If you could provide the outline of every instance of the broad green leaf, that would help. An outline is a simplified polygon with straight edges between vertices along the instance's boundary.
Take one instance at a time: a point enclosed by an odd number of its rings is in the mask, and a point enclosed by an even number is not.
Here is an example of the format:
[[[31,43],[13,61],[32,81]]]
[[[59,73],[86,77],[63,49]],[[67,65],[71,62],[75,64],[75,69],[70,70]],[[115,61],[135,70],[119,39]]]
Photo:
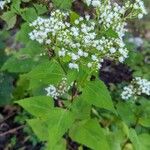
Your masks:
[[[89,75],[89,73],[85,67],[81,66],[80,67],[79,71],[75,70],[68,70],[67,73],[67,77],[68,81],[67,79],[68,84],[70,84],[75,81],[81,86],[86,85],[87,80]]]
[[[73,113],[67,110],[61,109],[57,108],[59,109],[54,109],[48,117],[48,121],[49,127],[48,125],[49,140],[50,150],[53,150],[54,148],[57,143],[67,131],[72,125],[74,121],[75,117],[74,117]]]
[[[49,97],[45,96],[36,96],[38,97],[34,97],[23,99],[15,102],[18,104],[24,108],[24,109],[30,113],[35,116],[42,116],[40,117],[44,116],[48,113],[49,113],[51,109],[52,109],[54,105],[53,103],[53,99]]]
[[[39,4],[34,4],[34,6],[36,10],[38,15],[39,15],[43,14],[47,12],[47,9],[45,5]]]
[[[71,0],[52,0],[52,2],[53,2],[55,7],[61,9],[66,9],[64,10],[70,9],[73,1]]]
[[[134,124],[136,120],[136,118],[134,114],[133,107],[134,107],[133,104],[130,103],[120,102],[116,105],[117,111],[122,120],[129,125]]]
[[[36,118],[38,119],[33,119],[27,120],[27,122],[32,129],[35,134],[38,138],[39,140],[44,141],[48,141],[48,124],[47,120],[45,120],[41,118]]]
[[[14,56],[13,56],[9,58],[4,64],[1,69],[3,71],[7,70],[8,72],[19,73],[24,73],[29,71],[34,67],[36,66],[38,62],[33,60],[32,58],[18,58]]]
[[[129,138],[131,141],[135,149],[136,150],[142,150],[141,147],[141,145],[139,139],[135,130],[131,128],[129,134]]]
[[[111,149],[109,150],[122,150],[121,147],[121,143],[123,142],[122,138],[122,134],[121,136],[120,132],[110,132],[107,137],[109,145],[110,145]]]
[[[88,119],[90,120],[86,120],[79,122],[78,122],[75,124],[73,126],[70,130],[69,134],[73,141],[75,141],[88,147],[94,150],[110,150],[110,148],[107,142],[106,136],[105,135],[103,131],[98,122],[99,121],[97,121],[93,119]]]
[[[17,54],[19,58],[19,56],[22,57],[20,56],[33,57],[31,58],[36,59],[36,57],[40,57],[40,52],[41,54],[44,50],[44,48],[38,43],[34,41],[30,41],[26,43],[26,47],[21,49],[20,50]]]
[[[138,123],[145,127],[150,127],[150,116],[146,116],[148,117],[143,117],[139,118],[139,119]]]
[[[72,125],[75,119],[73,113],[70,112],[70,111],[63,109],[58,108],[50,110],[50,112],[44,115],[43,116],[43,117],[36,119],[28,120],[28,124],[30,125],[34,132],[37,136],[40,139],[44,141],[48,141],[48,144],[49,150],[54,150],[54,149],[59,141],[63,138],[62,137]]]
[[[13,91],[13,98],[16,100],[25,98],[27,92],[26,91],[28,90],[29,86],[29,80],[25,79],[27,78],[22,78],[22,76],[20,76],[20,77],[17,81],[15,85],[15,89]]]
[[[13,0],[11,6],[11,11],[12,9],[15,13],[20,14],[20,8],[21,0]]]
[[[111,111],[115,113],[116,113],[114,108],[113,105],[112,100],[110,96],[109,92],[107,88],[103,82],[99,80],[94,80],[96,81],[92,81],[88,82],[84,89],[83,88],[82,99],[83,99],[90,104],[96,106],[100,108],[103,108]]]
[[[51,61],[47,61],[42,63],[33,69],[32,71],[25,75],[25,77],[27,77],[30,81],[30,87],[31,89],[39,87],[42,85],[48,86],[48,84],[56,84],[60,81],[61,81],[64,76],[64,73],[62,68],[61,67],[56,61],[52,60]]]
[[[54,150],[52,149],[57,150],[66,150],[66,140],[64,139],[62,139],[58,142],[57,143],[54,147],[55,148],[51,149],[51,143],[49,146],[49,142],[47,148],[46,150]]]
[[[32,40],[29,39],[29,35],[28,35],[31,30],[31,28],[30,28],[28,23],[24,23],[21,25],[21,29],[17,32],[16,36],[16,40],[25,44],[29,42],[30,41]]]
[[[24,20],[28,22],[31,22],[35,20],[38,16],[35,9],[31,7],[32,8],[26,8],[21,10],[21,15]]]
[[[75,114],[76,118],[76,119],[81,120],[85,119],[89,119],[91,114],[91,105],[89,104],[79,97],[80,98],[74,99],[73,105],[72,103],[71,111]]]
[[[16,23],[16,17],[17,17],[15,13],[12,11],[8,11],[4,13],[3,14],[1,17],[7,24],[7,28],[8,30],[14,27]]]
[[[150,134],[146,133],[141,133],[143,134],[138,135],[139,140],[141,144],[141,148],[142,146],[141,150],[149,150],[150,148]]]

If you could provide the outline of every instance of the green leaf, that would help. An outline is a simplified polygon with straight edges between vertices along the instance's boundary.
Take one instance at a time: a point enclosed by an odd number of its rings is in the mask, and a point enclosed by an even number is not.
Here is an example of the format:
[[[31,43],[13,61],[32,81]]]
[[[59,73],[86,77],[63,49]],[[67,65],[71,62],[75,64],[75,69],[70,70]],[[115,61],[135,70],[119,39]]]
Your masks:
[[[28,123],[31,127],[35,133],[38,137],[38,138],[49,142],[48,143],[49,150],[53,150],[57,144],[61,139],[62,137],[72,125],[75,119],[73,113],[70,112],[70,111],[63,109],[58,108],[50,110],[50,112],[46,114],[41,118],[30,120],[28,120]]]
[[[8,11],[4,13],[3,14],[1,17],[7,24],[7,28],[8,30],[14,27],[16,23],[16,18],[17,18],[16,14],[12,11]]]
[[[68,84],[70,84],[75,81],[81,86],[86,85],[87,79],[89,76],[89,72],[88,72],[86,67],[85,69],[85,67],[81,65],[79,71],[75,70],[68,70],[67,73],[67,78]]]
[[[61,67],[56,61],[52,60],[51,61],[47,61],[42,63],[42,64],[39,65],[30,72],[24,76],[27,77],[30,81],[30,88],[33,89],[41,86],[42,85],[48,86],[46,85],[51,84],[55,84],[62,80],[63,76],[64,78],[64,73],[62,68]]]
[[[80,16],[75,12],[73,11],[71,11],[70,16],[70,20],[71,24],[74,24],[74,22],[77,18],[78,20]]]
[[[150,127],[150,117],[148,115],[147,117],[143,117],[139,118],[139,122],[138,123],[145,127]]]
[[[28,58],[18,58],[14,56],[13,56],[9,58],[4,64],[1,69],[3,71],[7,70],[8,72],[19,73],[24,73],[29,71],[34,67],[36,66],[38,62],[34,61],[32,60],[34,59]]]
[[[62,109],[56,109],[52,111],[48,118],[48,122],[49,126],[48,128],[49,138],[49,146],[51,150],[55,149],[53,148],[62,137],[72,125],[74,121],[75,118],[74,117],[73,113],[70,112],[70,111]]]
[[[141,144],[142,148],[141,150],[149,150],[150,148],[150,141],[149,143],[150,139],[150,134],[146,133],[141,133],[143,134],[138,135],[139,140]]]
[[[47,12],[47,9],[45,5],[39,4],[33,4],[36,10],[38,15],[39,15],[43,14]]]
[[[52,0],[52,1],[54,4],[54,6],[60,9],[66,9],[64,10],[70,9],[72,4],[72,0]]]
[[[86,87],[83,89],[82,98],[83,99],[88,103],[95,106],[109,110],[115,113],[116,113],[116,112],[113,106],[112,100],[109,93],[107,88],[103,82],[99,80],[94,80],[96,81],[91,81],[87,83]]]
[[[21,30],[18,31],[16,35],[16,40],[25,44],[29,42],[30,41],[31,41],[29,38],[29,34],[28,36],[29,32],[33,31],[30,29],[32,28],[30,28],[28,23],[23,23],[21,26]]]
[[[61,139],[54,147],[54,150],[66,150],[66,140],[65,139]],[[47,149],[45,150],[52,150],[50,148],[52,147],[48,145]]]
[[[136,150],[142,150],[141,147],[139,139],[135,130],[131,128],[129,134],[129,138],[131,141],[135,149]]]
[[[15,13],[20,14],[20,8],[21,0],[13,0],[11,6],[11,11],[12,9]]]
[[[94,150],[110,150],[109,146],[107,142],[106,137],[103,131],[98,122],[99,121],[97,121],[93,119],[88,119],[90,120],[85,120],[77,123],[75,124],[74,125],[70,130],[69,134],[72,139],[73,140],[90,148]]]
[[[45,122],[45,120],[41,118],[36,118],[38,119],[33,119],[27,120],[27,122],[32,129],[33,131],[36,135],[40,141],[48,141],[48,131],[47,133],[48,129],[48,124],[46,120]]]
[[[75,98],[74,101],[71,107],[72,112],[75,114],[76,118],[76,119],[81,120],[85,119],[89,119],[91,114],[91,105],[84,101],[79,96],[76,100]]]
[[[36,96],[38,97],[34,97],[23,99],[15,102],[18,104],[24,108],[24,109],[30,113],[35,116],[42,116],[40,117],[44,116],[54,107],[53,100],[52,98],[45,96]]]
[[[110,37],[114,38],[118,38],[118,33],[116,32],[111,28],[108,29],[108,30],[104,32],[104,36],[105,35],[110,38]]]
[[[31,22],[35,20],[38,16],[35,9],[33,8],[26,8],[21,10],[21,15],[24,20],[28,22]]]
[[[117,107],[117,111],[122,120],[129,125],[134,124],[134,123],[136,120],[136,118],[134,114],[133,104],[129,102],[130,103],[125,102],[127,103],[123,102],[119,102],[116,106]]]
[[[40,52],[41,54],[44,50],[44,48],[38,43],[34,41],[30,41],[26,43],[26,47],[21,49],[20,50],[17,54],[17,55],[21,57],[22,56],[32,57],[34,59],[35,58],[36,60],[36,57],[40,57]]]

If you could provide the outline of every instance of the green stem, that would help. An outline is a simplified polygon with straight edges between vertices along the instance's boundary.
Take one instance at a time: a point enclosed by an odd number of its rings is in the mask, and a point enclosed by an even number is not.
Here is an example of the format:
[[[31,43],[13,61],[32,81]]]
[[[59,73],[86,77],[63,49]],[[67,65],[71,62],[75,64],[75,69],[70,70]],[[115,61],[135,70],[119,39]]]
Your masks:
[[[67,74],[67,72],[64,67],[59,58],[58,57],[56,58],[57,62],[58,62],[65,73],[66,76]]]

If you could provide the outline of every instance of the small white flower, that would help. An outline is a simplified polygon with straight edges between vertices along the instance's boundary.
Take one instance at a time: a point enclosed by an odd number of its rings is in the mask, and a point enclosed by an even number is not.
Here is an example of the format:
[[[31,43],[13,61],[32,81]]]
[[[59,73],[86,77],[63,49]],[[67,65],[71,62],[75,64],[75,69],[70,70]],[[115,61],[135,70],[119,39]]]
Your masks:
[[[92,60],[94,61],[98,61],[97,56],[96,55],[92,55]]]
[[[119,56],[119,61],[120,63],[124,62],[124,58],[121,56],[120,58]]]
[[[88,63],[87,65],[89,69],[90,68],[92,67],[92,63]]]
[[[101,4],[100,0],[92,0],[92,6],[97,7],[99,7]]]
[[[138,14],[138,19],[142,19],[143,18],[143,14],[139,13],[141,14]]]
[[[116,52],[116,50],[113,46],[112,48],[111,46],[110,51],[112,54]]]
[[[79,67],[77,64],[73,63],[69,63],[69,68],[72,69],[77,69],[78,71]]]
[[[49,38],[47,41],[46,39],[46,44],[50,44],[51,42],[51,40]]]

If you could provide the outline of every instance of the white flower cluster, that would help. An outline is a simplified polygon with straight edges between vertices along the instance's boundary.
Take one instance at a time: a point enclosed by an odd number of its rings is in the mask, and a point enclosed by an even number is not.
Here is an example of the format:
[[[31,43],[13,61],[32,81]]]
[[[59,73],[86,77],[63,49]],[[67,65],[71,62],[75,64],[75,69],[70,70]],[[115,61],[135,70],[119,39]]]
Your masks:
[[[145,79],[140,78],[142,77],[137,77],[132,80],[130,85],[125,87],[124,88],[122,93],[121,94],[122,99],[127,100],[131,98],[132,97],[137,98],[137,96],[141,96],[139,95],[144,94],[150,96],[150,81],[149,81]]]
[[[148,13],[147,12],[145,8],[144,3],[142,0],[135,0],[134,2],[128,1],[123,5],[121,6],[116,3],[117,2],[112,2],[109,0],[102,2],[102,0],[85,0],[85,2],[88,6],[92,5],[91,6],[95,7],[98,13],[97,15],[98,15],[99,20],[99,24],[104,26],[105,29],[107,29],[111,28],[118,33],[118,35],[120,38],[124,36],[124,35],[127,30],[126,28],[125,28],[127,24],[125,18],[122,17],[126,17],[126,11],[127,13],[129,9],[132,10],[131,13],[134,17],[138,17],[139,19],[143,18],[144,15]]]
[[[96,70],[100,68],[101,67],[100,62],[103,62],[104,57],[105,58],[109,58],[118,60],[119,62],[123,62],[128,56],[128,51],[125,47],[125,45],[122,39],[123,38],[110,38],[103,36],[99,36],[99,34],[96,29],[96,24],[94,21],[90,20],[90,16],[86,14],[85,18],[81,17],[75,20],[73,24],[72,24],[68,22],[69,18],[69,14],[68,13],[64,13],[58,10],[52,12],[50,18],[47,19],[39,18],[29,25],[34,28],[34,29],[29,35],[32,40],[35,40],[42,44],[47,44],[55,51],[56,55],[60,57],[60,59],[66,63],[67,63],[69,68],[71,69],[75,69],[79,70],[79,65],[82,64],[88,66],[89,68],[93,68]]]
[[[64,94],[66,93],[64,92],[67,92],[70,88],[70,86],[68,86],[66,80],[68,79],[64,78],[63,78],[61,82],[58,86],[50,85],[46,88],[45,89],[47,93],[47,96],[51,96],[52,98],[56,99]]]
[[[135,17],[139,17],[137,18],[142,19],[145,14],[146,16],[147,12],[147,11],[144,5],[144,2],[141,0],[135,0],[135,2],[133,3],[129,2],[131,1],[126,2],[126,6],[127,8],[131,8]]]
[[[0,3],[0,9],[4,9],[4,6],[12,1],[10,0],[1,0]]]
[[[126,13],[130,7],[134,8],[136,4],[140,10],[144,13],[146,10],[144,12],[144,4],[140,0],[136,0],[136,3],[132,4],[128,1],[125,6],[121,6],[114,2],[112,3],[108,0],[104,2],[100,0],[85,0],[88,6],[92,6],[96,9],[95,18],[91,19],[90,15],[85,15],[85,17],[80,17],[73,22],[69,22],[70,18],[70,13],[65,13],[59,10],[52,11],[49,18],[42,18],[40,17],[29,25],[34,28],[30,34],[29,32],[30,39],[35,40],[41,44],[44,44],[50,47],[54,51],[56,56],[60,57],[61,61],[67,64],[70,69],[74,69],[79,70],[81,64],[93,69],[94,70],[98,70],[101,66],[101,62],[106,58],[113,59],[117,60],[122,63],[128,56],[128,52],[123,41],[123,37],[126,31]],[[109,32],[110,28],[110,32],[117,33],[118,37],[116,35],[111,37],[111,36],[103,34],[103,32]]]
[[[111,3],[109,0],[107,4],[106,2],[106,4],[99,7],[99,13],[100,11],[99,18],[99,23],[100,25],[104,25],[104,28],[107,29],[111,28],[117,33],[120,38],[122,38],[127,30],[125,27],[127,24],[124,20],[123,17],[126,11],[126,10],[125,6],[122,6],[122,7],[118,5],[118,4],[114,2],[115,3]]]
[[[34,27],[34,29],[29,35],[32,40],[36,40],[37,41],[41,44],[50,44],[50,43],[55,41],[55,38],[57,34],[66,28],[67,25],[68,27],[68,22],[64,23],[63,20],[67,19],[68,14],[66,13],[60,12],[59,10],[55,10],[57,11],[51,13],[51,17],[49,19],[45,19],[40,17],[32,23],[29,25],[32,27]],[[50,38],[51,36],[51,40]]]

